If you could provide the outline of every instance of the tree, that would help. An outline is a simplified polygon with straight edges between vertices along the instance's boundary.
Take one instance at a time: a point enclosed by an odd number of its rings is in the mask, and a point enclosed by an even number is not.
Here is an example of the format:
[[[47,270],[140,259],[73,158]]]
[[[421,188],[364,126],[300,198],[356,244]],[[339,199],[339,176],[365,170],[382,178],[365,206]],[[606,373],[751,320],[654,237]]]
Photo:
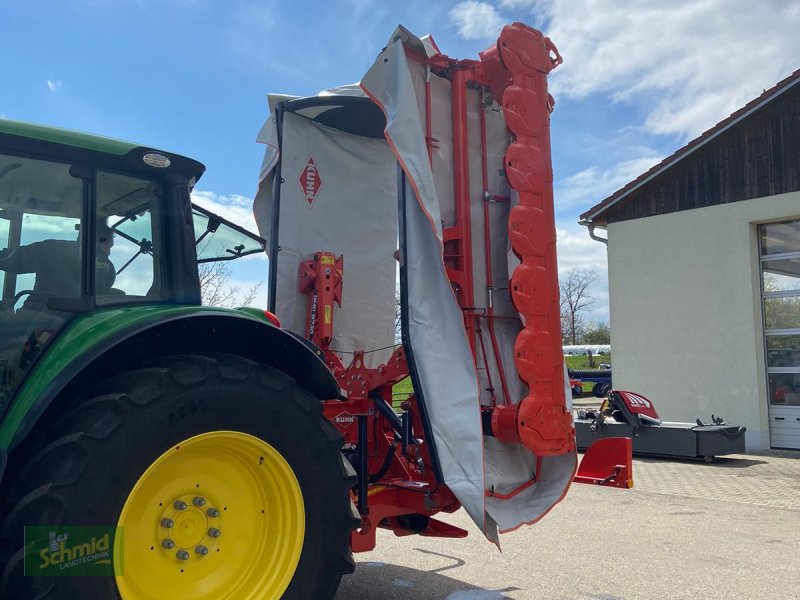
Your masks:
[[[764,307],[765,329],[787,329],[800,327],[800,296],[788,296],[786,297],[773,297],[764,299]],[[773,275],[765,273],[763,285],[764,293],[779,292],[788,289],[781,285],[778,279]]]
[[[562,305],[561,316],[562,345],[576,345],[585,332],[586,325],[583,319],[579,314],[572,317],[566,312]]]
[[[603,322],[592,322],[587,328],[580,341],[584,344],[597,345],[605,345],[610,344],[610,329],[609,325]]]
[[[398,282],[395,293],[394,314],[395,338],[395,343],[402,343],[402,314],[400,290],[399,284]]]
[[[585,323],[581,314],[597,300],[588,293],[588,287],[596,280],[596,273],[586,270],[578,270],[573,266],[559,284],[560,290],[560,304],[563,342],[575,345],[585,329]]]
[[[202,305],[229,308],[248,306],[254,301],[261,283],[252,286],[244,295],[240,296],[241,287],[229,285],[228,281],[232,271],[225,260],[198,264],[201,292]]]

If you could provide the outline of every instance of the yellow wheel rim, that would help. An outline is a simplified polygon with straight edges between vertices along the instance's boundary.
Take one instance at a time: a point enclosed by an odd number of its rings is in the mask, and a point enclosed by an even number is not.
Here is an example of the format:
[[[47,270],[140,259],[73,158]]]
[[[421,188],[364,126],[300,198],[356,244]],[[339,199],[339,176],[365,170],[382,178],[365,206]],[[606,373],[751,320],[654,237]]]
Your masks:
[[[198,435],[170,448],[145,471],[128,496],[118,522],[122,528],[123,556],[122,572],[116,577],[117,588],[124,600],[174,599],[189,600],[213,599],[260,600],[280,597],[288,586],[295,572],[301,554],[305,528],[305,516],[301,489],[292,469],[280,453],[260,439],[240,432],[218,431]]]

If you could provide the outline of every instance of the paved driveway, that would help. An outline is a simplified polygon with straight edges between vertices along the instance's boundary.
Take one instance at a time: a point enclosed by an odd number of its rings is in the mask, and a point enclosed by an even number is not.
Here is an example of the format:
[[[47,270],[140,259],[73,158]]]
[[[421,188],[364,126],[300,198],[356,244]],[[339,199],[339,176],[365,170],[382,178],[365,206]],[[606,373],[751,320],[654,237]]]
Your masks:
[[[590,600],[675,598],[712,599],[800,599],[800,454],[741,455],[711,463],[634,459],[635,488],[629,492],[576,484],[563,502],[538,524],[502,537],[502,553],[483,539],[462,511],[446,519],[471,531],[464,541],[415,537],[396,538],[390,532],[380,532],[376,551],[358,555],[356,573],[343,581],[337,599],[445,599],[449,600],[544,599],[585,599]]]

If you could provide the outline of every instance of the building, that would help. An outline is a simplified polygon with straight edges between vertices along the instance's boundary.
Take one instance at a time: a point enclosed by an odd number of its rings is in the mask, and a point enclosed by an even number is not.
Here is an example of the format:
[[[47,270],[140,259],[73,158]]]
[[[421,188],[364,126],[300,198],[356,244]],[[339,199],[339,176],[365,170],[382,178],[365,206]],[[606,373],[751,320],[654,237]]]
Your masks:
[[[800,448],[800,69],[618,191],[580,216],[593,238],[600,239],[595,230],[606,228],[615,387],[639,392],[652,399],[664,419],[678,421],[709,420],[712,413],[747,428],[747,449]]]

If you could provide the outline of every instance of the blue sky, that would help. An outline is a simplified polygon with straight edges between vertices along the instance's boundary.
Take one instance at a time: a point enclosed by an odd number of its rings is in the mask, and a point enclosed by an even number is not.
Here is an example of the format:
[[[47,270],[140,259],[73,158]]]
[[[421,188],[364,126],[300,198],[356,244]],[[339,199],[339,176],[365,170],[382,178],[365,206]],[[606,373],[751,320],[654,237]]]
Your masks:
[[[667,3],[638,0],[530,0],[462,1],[408,0],[401,4],[368,0],[286,2],[257,0],[43,0],[38,2],[5,0],[0,5],[0,63],[5,80],[0,87],[0,116],[114,136],[192,156],[209,168],[198,186],[198,199],[252,228],[248,205],[254,193],[263,149],[254,140],[267,115],[267,92],[311,95],[322,89],[359,80],[398,23],[420,36],[431,32],[444,53],[457,58],[472,58],[492,43],[504,23],[519,20],[543,30],[557,45],[566,62],[554,74],[550,86],[557,103],[552,125],[560,270],[576,267],[597,270],[598,278],[591,291],[598,300],[588,318],[608,320],[605,249],[576,224],[578,215],[800,66],[800,9],[796,3],[773,0],[755,3],[738,0],[677,0]],[[238,284],[247,287],[261,277],[260,266],[253,264],[235,274]]]

